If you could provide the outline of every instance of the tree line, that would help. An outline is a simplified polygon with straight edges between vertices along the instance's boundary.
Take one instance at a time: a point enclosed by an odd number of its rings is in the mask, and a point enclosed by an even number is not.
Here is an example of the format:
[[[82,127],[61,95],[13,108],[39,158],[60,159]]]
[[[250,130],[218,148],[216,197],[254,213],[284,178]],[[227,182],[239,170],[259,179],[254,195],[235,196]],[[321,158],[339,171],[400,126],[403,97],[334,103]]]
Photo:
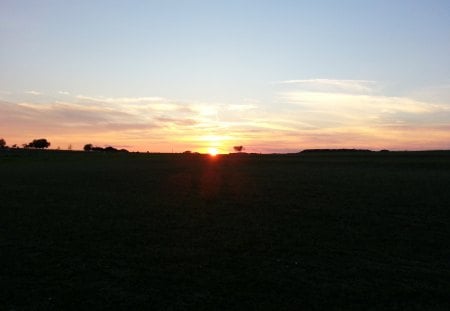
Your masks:
[[[104,148],[92,145],[93,144],[86,144],[83,149],[85,151],[89,152],[93,151],[108,152],[128,152],[128,150],[124,149],[119,149],[109,146]]]
[[[24,148],[45,149],[51,146],[51,144],[48,140],[44,138],[39,138],[41,139],[35,139],[28,143],[21,146]],[[91,144],[87,144],[83,147],[84,151],[90,151],[113,152],[128,152],[128,150],[124,149],[119,149],[109,146],[104,148],[102,147],[95,146]],[[20,147],[15,144],[10,147],[7,144],[4,138],[0,138],[0,149],[16,148]],[[70,150],[71,149],[71,145],[70,144],[69,149]]]
[[[89,143],[84,145],[83,150],[89,152],[129,152],[125,149],[119,149],[109,146],[104,148],[102,147],[95,146]],[[52,144],[48,140],[44,138],[36,139],[31,141],[31,142],[27,144],[22,144],[23,148],[27,148],[44,149],[48,148]],[[6,143],[5,139],[0,138],[0,149],[5,149],[9,148]],[[244,146],[234,146],[233,148],[235,152],[241,153],[245,150]],[[18,146],[14,144],[10,148],[18,148]],[[184,153],[191,153],[189,150]],[[71,149],[71,147],[68,148]]]
[[[39,138],[41,139],[35,139],[31,141],[31,142],[27,144],[22,144],[23,148],[30,148],[43,149],[47,148],[52,144],[44,138]],[[0,139],[0,149],[4,149],[9,148],[6,143],[5,139],[1,138]],[[19,147],[15,144],[10,147],[12,148],[17,148]]]

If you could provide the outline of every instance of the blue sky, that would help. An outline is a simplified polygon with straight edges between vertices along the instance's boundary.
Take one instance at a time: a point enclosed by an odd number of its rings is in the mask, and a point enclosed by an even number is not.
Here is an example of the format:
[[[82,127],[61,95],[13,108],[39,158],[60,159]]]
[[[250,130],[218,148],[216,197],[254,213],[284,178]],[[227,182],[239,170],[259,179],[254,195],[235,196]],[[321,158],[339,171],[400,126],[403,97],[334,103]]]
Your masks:
[[[23,143],[37,135],[46,135],[62,147],[69,142],[81,149],[87,131],[96,143],[125,146],[134,150],[204,149],[213,144],[226,153],[233,144],[247,144],[250,150],[264,152],[287,152],[312,147],[361,147],[403,149],[449,148],[450,100],[450,1],[359,1],[353,0],[329,1],[38,1],[2,0],[0,4],[0,121],[0,135],[12,143]]]

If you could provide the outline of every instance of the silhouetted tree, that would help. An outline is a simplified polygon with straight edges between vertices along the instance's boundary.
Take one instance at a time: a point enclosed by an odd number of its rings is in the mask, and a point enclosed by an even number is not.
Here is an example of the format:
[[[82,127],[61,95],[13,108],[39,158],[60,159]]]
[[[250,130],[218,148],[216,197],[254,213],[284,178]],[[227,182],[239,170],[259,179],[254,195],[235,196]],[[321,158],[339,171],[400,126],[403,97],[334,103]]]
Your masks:
[[[104,151],[109,152],[115,152],[119,151],[115,148],[111,146],[109,146],[105,148],[104,147]]]
[[[43,149],[44,148],[48,148],[51,144],[44,138],[40,139],[35,139],[27,145],[27,147]]]
[[[6,142],[2,137],[0,140],[0,149],[7,147],[6,146]]]
[[[86,151],[105,152],[129,152],[128,150],[124,149],[118,149],[111,146],[105,147],[105,148],[94,146],[91,144],[87,144],[84,146],[84,150]]]
[[[86,144],[83,149],[85,150],[83,151],[91,151],[93,147],[93,145],[91,144]]]
[[[245,148],[242,146],[234,146],[233,149],[237,152],[242,152]]]

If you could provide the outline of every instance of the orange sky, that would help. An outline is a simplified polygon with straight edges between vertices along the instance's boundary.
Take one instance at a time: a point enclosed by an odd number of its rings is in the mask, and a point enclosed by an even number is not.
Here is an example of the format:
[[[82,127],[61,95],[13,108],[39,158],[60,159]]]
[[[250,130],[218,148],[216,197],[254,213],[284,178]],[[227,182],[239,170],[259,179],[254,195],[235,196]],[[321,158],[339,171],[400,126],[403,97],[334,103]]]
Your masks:
[[[275,152],[295,152],[309,148],[358,148],[403,150],[450,149],[450,125],[447,121],[450,116],[450,109],[443,103],[422,100],[411,97],[387,96],[382,94],[375,82],[350,80],[317,80],[289,81],[271,84],[274,91],[272,102],[268,103],[254,99],[248,99],[236,104],[194,102],[155,97],[92,97],[81,95],[62,94],[50,96],[43,93],[27,94],[28,99],[23,101],[0,101],[0,133],[9,145],[26,143],[36,138],[46,138],[52,143],[51,148],[67,149],[70,144],[73,149],[82,149],[87,142],[100,146],[111,146],[137,151],[166,152],[182,152],[186,150],[205,152],[210,148],[217,148],[220,153],[233,152],[233,146],[243,145],[248,152],[266,153]]]

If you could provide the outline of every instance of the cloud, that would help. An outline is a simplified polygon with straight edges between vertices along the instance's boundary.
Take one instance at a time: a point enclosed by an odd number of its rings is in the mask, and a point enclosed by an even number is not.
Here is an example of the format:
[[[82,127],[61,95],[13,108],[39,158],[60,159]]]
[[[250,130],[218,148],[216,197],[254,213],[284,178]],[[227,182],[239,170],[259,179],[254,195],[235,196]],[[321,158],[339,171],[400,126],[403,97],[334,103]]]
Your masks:
[[[156,120],[162,123],[168,123],[177,125],[182,126],[189,126],[197,124],[198,122],[192,119],[183,119],[167,117],[157,117]]]
[[[156,102],[161,102],[166,101],[166,99],[161,97],[98,97],[81,95],[77,95],[76,98],[80,100],[81,100],[104,103],[117,104],[130,104],[135,103]]]
[[[37,96],[42,95],[42,93],[38,91],[32,90],[28,91],[27,91],[24,93]]]
[[[58,94],[63,95],[70,95],[70,92],[64,91],[58,91]]]
[[[221,109],[221,105],[215,104],[210,104],[196,103],[191,106],[191,109],[201,116],[206,117],[213,117],[217,118],[219,110]]]
[[[376,81],[366,80],[348,80],[326,79],[303,79],[299,80],[288,80],[277,82],[277,84],[286,85],[293,85],[301,88],[305,90],[325,92],[333,92],[356,93],[368,93],[372,92],[377,85]]]
[[[447,114],[450,110],[444,105],[440,105],[406,97],[378,94],[374,92],[378,87],[375,82],[367,80],[346,80],[313,79],[309,80],[294,80],[285,82],[295,84],[295,88],[279,92],[278,99],[281,104],[294,105],[298,107],[290,109],[301,114],[300,118],[305,122],[322,128],[342,126],[366,126],[387,124],[416,123],[425,120],[429,120],[429,116],[435,116],[442,113]],[[332,90],[334,86],[338,87]]]
[[[79,102],[97,106],[109,107],[134,114],[139,114],[143,115],[148,114],[153,114],[158,112],[165,113],[169,112],[174,113],[192,113],[194,105],[188,102],[176,101],[161,97],[116,97],[118,98],[110,97],[97,97],[81,95],[77,95],[76,98]]]
[[[450,119],[450,107],[445,104],[403,96],[388,96],[382,93],[379,85],[373,81],[312,79],[310,80],[299,80],[285,81],[289,89],[278,92],[278,107],[285,107],[282,117],[291,120],[297,120],[306,126],[293,126],[298,130],[286,131],[284,137],[297,137],[298,141],[308,146],[323,147],[353,147],[405,149],[412,148],[424,148],[442,145],[443,141],[450,139],[450,135],[443,130]]]
[[[130,129],[146,127],[152,127],[150,120],[143,119],[123,111],[102,107],[81,105],[81,104],[60,102],[49,104],[23,103],[12,103],[2,102],[0,106],[0,119],[4,125],[33,131],[45,128],[50,132],[57,133],[73,131],[75,129],[82,132],[89,131],[95,132],[108,131],[119,128],[130,128]]]
[[[232,104],[227,106],[227,109],[231,111],[245,111],[255,109],[258,107],[254,104]]]
[[[402,97],[374,95],[362,95],[337,93],[319,92],[296,91],[281,93],[280,100],[286,103],[298,105],[303,107],[309,111],[326,112],[334,112],[343,114],[347,114],[358,117],[365,115],[403,113],[417,113],[419,114],[432,112],[437,110],[444,109],[444,107],[419,101],[412,99]]]
[[[96,98],[95,103],[90,96],[77,97],[75,102],[60,101],[48,103],[36,102],[0,102],[0,130],[12,137],[31,136],[53,137],[52,140],[70,137],[71,142],[75,147],[78,141],[82,148],[83,143],[103,140],[103,143],[110,143],[106,139],[112,140],[122,145],[132,143],[136,146],[141,146],[145,143],[159,144],[160,148],[164,144],[168,144],[171,140],[184,141],[193,134],[189,131],[206,131],[200,124],[206,120],[207,124],[215,126],[214,121],[207,112],[211,106],[203,103],[183,102],[152,97],[128,98],[108,98],[106,102]],[[190,130],[186,131],[187,126]]]

